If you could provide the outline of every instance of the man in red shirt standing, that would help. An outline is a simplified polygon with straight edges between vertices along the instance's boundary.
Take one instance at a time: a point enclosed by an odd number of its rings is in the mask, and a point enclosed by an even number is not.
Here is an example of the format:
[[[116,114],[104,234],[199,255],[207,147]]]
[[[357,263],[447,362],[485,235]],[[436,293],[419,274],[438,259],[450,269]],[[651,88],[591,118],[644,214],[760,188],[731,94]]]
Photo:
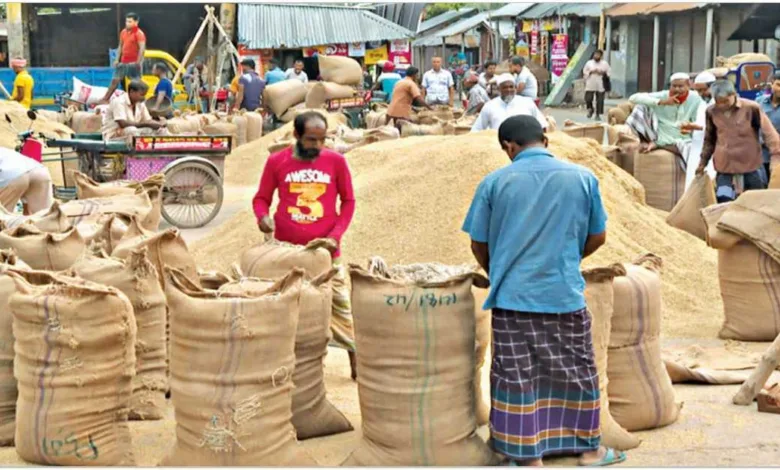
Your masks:
[[[126,16],[126,28],[120,32],[117,59],[114,65],[115,70],[112,82],[106,94],[102,100],[103,103],[108,103],[117,86],[127,78],[132,80],[141,78],[141,68],[146,47],[146,38],[144,33],[138,26],[140,17],[135,13],[128,13]]]
[[[333,304],[331,328],[333,335],[333,345],[348,350],[352,372],[352,379],[356,379],[354,333],[349,290],[347,286],[345,269],[340,259],[340,242],[352,219],[356,207],[350,171],[344,156],[324,148],[328,122],[320,113],[308,112],[297,116],[294,122],[295,145],[270,156],[267,161],[260,182],[259,189],[253,200],[253,206],[260,230],[267,234],[274,233],[277,240],[299,245],[305,245],[315,239],[331,239],[333,264],[339,270],[333,281]],[[277,189],[279,200],[278,208],[272,219],[270,213],[273,196]],[[337,212],[337,198],[340,199],[340,207]]]

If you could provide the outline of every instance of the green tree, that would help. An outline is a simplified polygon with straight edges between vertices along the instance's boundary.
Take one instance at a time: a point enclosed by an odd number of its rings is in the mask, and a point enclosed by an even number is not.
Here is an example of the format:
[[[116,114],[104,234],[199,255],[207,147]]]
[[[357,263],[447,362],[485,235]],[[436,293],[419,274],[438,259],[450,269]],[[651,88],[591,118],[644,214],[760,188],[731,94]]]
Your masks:
[[[425,18],[428,19],[434,18],[434,17],[451,10],[457,10],[463,7],[466,3],[433,3],[426,6],[425,11]]]

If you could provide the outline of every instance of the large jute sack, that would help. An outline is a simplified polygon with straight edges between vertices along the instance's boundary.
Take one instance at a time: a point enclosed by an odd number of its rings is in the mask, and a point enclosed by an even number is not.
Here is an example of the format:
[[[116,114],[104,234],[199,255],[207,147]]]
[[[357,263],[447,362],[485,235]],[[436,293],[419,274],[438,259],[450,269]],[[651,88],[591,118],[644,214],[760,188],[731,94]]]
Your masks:
[[[201,128],[201,124],[199,121],[182,117],[177,117],[167,120],[167,128],[170,133],[176,135],[197,135]]]
[[[297,269],[263,293],[246,292],[232,293],[201,290],[179,270],[167,270],[166,294],[171,312],[171,388],[177,426],[177,438],[173,450],[161,463],[165,466],[317,466],[316,462],[297,444],[293,427],[290,422],[293,391],[292,375],[295,362],[294,350],[303,272]]]
[[[18,259],[12,250],[0,250],[0,446],[8,446],[13,445],[15,434],[15,423],[17,395],[17,384],[14,375],[14,339],[12,326],[13,318],[9,305],[11,295],[16,292],[15,282],[6,274],[7,268],[28,269],[26,265]]]
[[[66,231],[72,227],[70,221],[66,215],[62,212],[59,201],[55,200],[50,207],[30,216],[25,216],[7,211],[4,207],[0,206],[0,230],[5,230],[14,228],[26,222],[30,223],[42,231],[46,232],[57,233]]]
[[[483,373],[483,368],[485,367],[487,350],[491,346],[492,332],[492,318],[491,311],[482,309],[488,294],[488,290],[474,287],[472,291],[475,301],[476,335],[476,346],[475,351],[476,357],[474,390],[475,398],[475,410],[478,426],[483,426],[488,424],[491,407],[489,394],[486,396],[482,389]],[[488,360],[487,368],[491,368]]]
[[[647,205],[667,212],[672,210],[684,192],[685,182],[685,172],[680,165],[680,160],[678,156],[666,150],[656,150],[646,153],[639,153],[635,155],[633,176],[642,184],[645,189]]]
[[[365,145],[381,141],[400,139],[400,133],[398,129],[393,126],[382,126],[382,127],[366,130],[363,134],[363,138],[362,145]]]
[[[609,406],[614,420],[628,431],[637,431],[662,427],[677,421],[682,404],[677,403],[671,380],[662,360],[660,340],[662,302],[660,277],[661,259],[652,255],[647,255],[634,263],[625,265],[626,275],[615,278],[613,282],[614,296],[614,307],[609,344],[607,365]]]
[[[472,285],[487,286],[487,280],[469,267],[430,265],[397,266],[387,269],[373,259],[368,270],[352,265],[350,270],[357,348],[358,387],[363,433],[357,448],[345,462],[344,466],[482,466],[494,463],[495,456],[476,433],[477,425],[474,400],[476,325]]]
[[[71,175],[75,183],[77,191],[77,198],[82,199],[103,198],[117,196],[127,196],[147,191],[152,207],[144,223],[145,227],[151,230],[157,230],[161,219],[162,199],[162,189],[165,183],[165,175],[161,173],[154,174],[142,181],[120,180],[103,183],[98,183],[86,175],[75,171]]]
[[[292,401],[292,423],[300,440],[331,435],[351,431],[353,427],[344,415],[327,400],[324,376],[324,360],[331,337],[330,324],[332,305],[332,290],[331,279],[338,272],[333,269],[313,279],[304,280],[301,288],[300,309],[295,341],[295,366],[292,378],[294,386]],[[277,281],[243,277],[236,281],[227,283],[220,287],[218,291],[232,293],[249,292],[262,293],[271,288]]]
[[[387,113],[385,109],[381,111],[370,111],[366,116],[366,129],[372,129],[384,126],[386,123],[386,119]]]
[[[148,259],[146,248],[132,252],[126,261],[100,256],[86,257],[73,267],[73,271],[80,277],[89,281],[116,288],[127,296],[132,305],[137,331],[135,346],[136,361],[135,374],[132,380],[132,393],[129,409],[129,419],[158,420],[165,416],[166,406],[165,394],[168,390],[166,338],[166,298],[159,282],[155,267]]]
[[[565,126],[562,130],[563,132],[572,137],[579,138],[590,138],[601,144],[605,141],[605,132],[606,126],[602,124],[587,124],[585,125],[573,125]]]
[[[128,259],[134,251],[144,247],[148,248],[148,257],[157,270],[161,284],[164,283],[163,271],[165,266],[178,269],[195,282],[198,278],[196,263],[178,229],[174,228],[159,232],[151,232],[144,229],[139,223],[137,219],[132,218],[125,234],[111,254],[114,258]]]
[[[73,200],[61,205],[61,210],[70,220],[74,226],[97,216],[107,214],[115,214],[120,215],[127,219],[136,218],[149,230],[156,230],[153,203],[148,191],[138,190],[134,193],[107,197]]]
[[[401,137],[427,136],[436,135],[444,135],[444,129],[441,124],[429,125],[421,125],[409,123],[405,123],[401,129]]]
[[[598,375],[600,398],[600,426],[602,445],[620,450],[627,450],[635,448],[641,443],[640,439],[632,435],[616,422],[610,412],[610,402],[608,394],[608,351],[610,339],[611,323],[614,309],[613,286],[613,278],[627,274],[625,268],[619,264],[608,267],[591,269],[582,272],[586,282],[585,295],[586,303],[592,320],[591,334]]]
[[[307,92],[306,86],[298,80],[285,80],[266,87],[263,94],[264,98],[264,105],[272,111],[277,117],[281,117],[288,109],[304,102]]]
[[[83,222],[76,226],[76,228],[84,240],[89,252],[98,252],[103,251],[108,254],[112,254],[115,249],[128,230],[128,225],[122,217],[116,214],[108,214],[92,218],[88,221]]]
[[[703,240],[706,240],[706,226],[701,216],[701,210],[717,203],[713,183],[710,177],[703,173],[695,178],[688,189],[667,217],[666,222],[670,225],[679,229],[687,232]]]
[[[248,142],[248,119],[245,117],[243,112],[239,112],[239,113],[227,116],[225,119],[226,122],[236,125],[237,129],[236,136],[237,140],[234,144],[235,147],[243,145]]]
[[[360,85],[363,79],[363,75],[361,65],[354,59],[349,57],[331,56],[327,56],[320,54],[318,56],[318,64],[321,78],[324,82],[331,82],[341,85],[350,85],[355,86]]]
[[[608,119],[607,122],[611,125],[625,124],[628,117],[625,110],[616,106],[615,108],[608,110],[607,115]]]
[[[71,124],[70,126],[74,133],[80,134],[97,133],[101,132],[102,126],[102,114],[94,112],[89,112],[79,111],[74,113],[71,119]]]
[[[634,174],[634,168],[636,156],[639,152],[640,146],[640,139],[629,130],[625,131],[619,125],[611,127],[617,134],[617,142],[613,144],[620,149],[619,161],[619,165],[623,170],[632,175]]]
[[[434,106],[432,110],[423,110],[416,114],[415,123],[422,125],[431,125],[454,120],[454,114],[452,109],[448,106]]]
[[[326,248],[328,242],[323,239],[317,239],[304,246],[295,245],[275,240],[270,240],[255,246],[247,250],[241,255],[240,270],[248,276],[257,278],[276,279],[282,277],[295,268],[303,269],[309,278],[315,278],[329,271],[332,267],[331,253]]]
[[[342,85],[335,83],[323,82],[319,82],[311,87],[306,96],[305,102],[306,108],[312,109],[315,108],[321,108],[325,106],[327,100],[347,98],[354,97],[357,92],[353,86]]]
[[[715,63],[716,67],[724,67],[730,69],[735,69],[743,63],[750,62],[773,62],[771,58],[765,54],[755,53],[740,53],[727,58],[720,56],[716,57]]]
[[[238,126],[231,122],[219,121],[202,127],[202,131],[205,135],[214,136],[222,136],[226,135],[232,137],[232,148],[238,147],[242,142]]]
[[[727,202],[709,206],[700,211],[706,230],[706,236],[705,240],[710,247],[720,250],[731,248],[741,241],[742,237],[733,233],[722,229],[717,226],[720,219],[732,203]]]
[[[8,231],[0,232],[0,249],[13,249],[19,258],[32,268],[41,270],[58,271],[64,270],[69,268],[84,255],[86,247],[84,240],[75,228],[59,233],[52,233],[44,232],[30,224],[24,224]]]
[[[132,306],[126,296],[115,289],[68,276],[37,271],[8,270],[8,274],[14,279],[18,291],[10,298],[16,351],[14,372],[18,383],[18,392],[15,447],[20,457],[30,463],[45,465],[83,466],[133,466],[132,442],[127,422],[136,359],[135,355],[136,329]]]
[[[635,105],[629,101],[625,102],[624,102],[617,105],[617,108],[623,110],[627,117],[629,115],[633,112]]]
[[[264,119],[262,114],[258,112],[247,112],[243,115],[247,120],[247,141],[252,142],[262,137],[263,135],[264,123]]]

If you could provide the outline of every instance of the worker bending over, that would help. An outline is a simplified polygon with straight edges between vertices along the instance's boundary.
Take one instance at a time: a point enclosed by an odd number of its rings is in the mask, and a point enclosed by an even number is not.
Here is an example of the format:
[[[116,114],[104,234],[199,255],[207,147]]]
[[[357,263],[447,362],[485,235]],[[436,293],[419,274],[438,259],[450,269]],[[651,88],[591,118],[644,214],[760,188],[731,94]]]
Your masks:
[[[387,124],[393,125],[400,130],[403,125],[411,120],[412,106],[414,105],[431,109],[431,106],[424,101],[420,88],[417,83],[419,71],[416,67],[412,66],[407,69],[405,78],[396,84],[393,90],[393,97],[386,116]]]
[[[48,170],[41,164],[32,159],[10,149],[0,147],[0,204],[10,212],[14,211],[18,202],[22,200],[25,205],[25,215],[29,215],[49,208],[53,201],[53,191],[52,180]]]
[[[303,246],[316,239],[329,239],[334,268],[339,272],[333,279],[333,300],[331,328],[333,335],[332,345],[348,350],[353,380],[357,377],[356,372],[354,331],[351,308],[350,294],[346,279],[346,271],[340,259],[340,241],[351,222],[355,208],[355,200],[350,172],[345,157],[324,147],[327,131],[327,122],[321,114],[314,112],[306,112],[295,118],[294,123],[295,145],[270,156],[265,165],[258,189],[253,201],[253,207],[259,228],[265,234],[273,233],[277,240]],[[273,220],[270,215],[270,209],[276,190],[280,199]],[[337,197],[341,202],[337,211]]]
[[[157,121],[153,120],[144,102],[145,96],[148,90],[148,85],[139,80],[134,80],[129,84],[127,93],[112,99],[103,118],[102,134],[104,140],[125,140],[129,143],[134,136],[169,135],[166,128],[167,124],[164,120]]]

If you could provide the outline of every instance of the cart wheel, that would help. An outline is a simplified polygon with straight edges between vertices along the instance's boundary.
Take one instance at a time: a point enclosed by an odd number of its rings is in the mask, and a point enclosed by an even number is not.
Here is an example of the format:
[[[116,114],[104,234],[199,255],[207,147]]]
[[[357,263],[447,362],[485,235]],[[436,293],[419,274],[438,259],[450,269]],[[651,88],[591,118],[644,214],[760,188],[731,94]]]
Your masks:
[[[172,168],[165,173],[165,184],[163,190],[162,215],[167,222],[176,227],[185,229],[202,227],[214,219],[219,212],[223,201],[223,187],[221,179],[211,168],[199,163],[185,163]]]

